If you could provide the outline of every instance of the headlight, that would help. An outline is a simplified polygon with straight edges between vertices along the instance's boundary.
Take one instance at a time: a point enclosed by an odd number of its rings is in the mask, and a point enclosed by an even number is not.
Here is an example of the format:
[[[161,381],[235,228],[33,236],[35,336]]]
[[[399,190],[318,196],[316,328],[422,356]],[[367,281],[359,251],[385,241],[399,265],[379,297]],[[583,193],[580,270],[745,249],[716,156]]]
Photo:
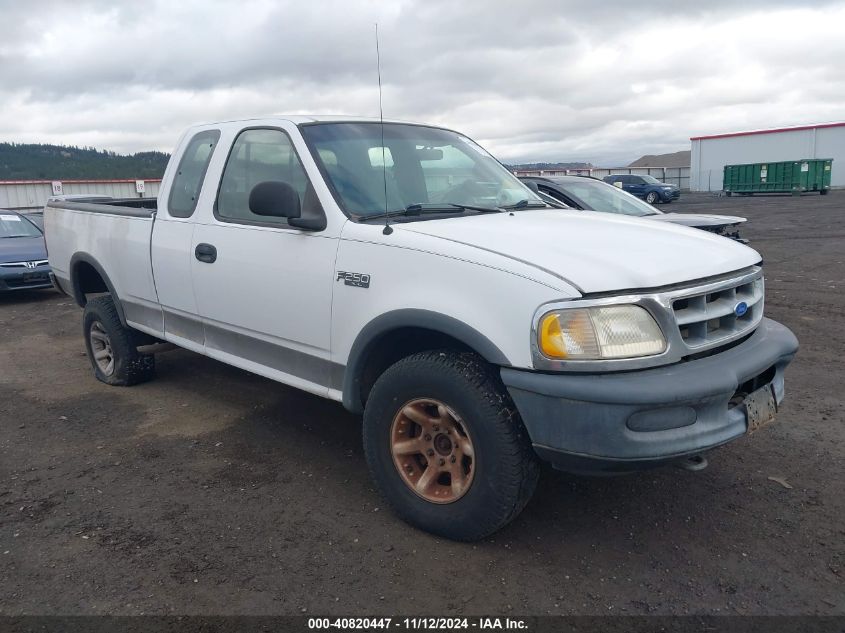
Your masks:
[[[538,335],[538,347],[545,357],[557,360],[593,360],[631,358],[661,354],[666,348],[666,341],[659,326],[648,311],[637,305],[622,305],[616,306],[563,309],[547,313],[539,320]]]

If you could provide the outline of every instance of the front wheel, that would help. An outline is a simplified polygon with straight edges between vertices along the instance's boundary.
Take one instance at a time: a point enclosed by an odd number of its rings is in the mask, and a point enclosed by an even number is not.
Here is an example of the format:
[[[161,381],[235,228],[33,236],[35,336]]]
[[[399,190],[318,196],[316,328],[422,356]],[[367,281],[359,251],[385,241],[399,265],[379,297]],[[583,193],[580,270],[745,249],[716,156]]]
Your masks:
[[[659,197],[657,193],[653,191],[651,191],[646,195],[645,199],[648,203],[653,205],[658,203],[659,199]]]
[[[448,351],[431,351],[412,355],[391,366],[375,383],[366,405],[363,428],[365,454],[377,487],[397,514],[405,521],[424,530],[455,540],[472,541],[486,537],[502,527],[518,515],[533,494],[539,474],[538,461],[517,411],[494,369],[474,354]]]

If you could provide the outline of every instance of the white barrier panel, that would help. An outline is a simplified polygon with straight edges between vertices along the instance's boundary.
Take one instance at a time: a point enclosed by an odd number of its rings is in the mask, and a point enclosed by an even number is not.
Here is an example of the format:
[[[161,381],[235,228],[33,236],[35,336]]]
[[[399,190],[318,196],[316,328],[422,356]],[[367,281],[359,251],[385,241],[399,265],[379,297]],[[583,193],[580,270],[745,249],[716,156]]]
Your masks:
[[[690,190],[690,167],[684,166],[682,167],[630,167],[608,168],[561,169],[527,170],[513,170],[517,176],[528,176],[549,177],[565,175],[583,175],[601,179],[605,176],[615,174],[650,175],[662,182],[676,185],[683,190]]]
[[[55,181],[44,180],[30,181],[23,180],[7,181],[0,181],[0,208],[18,210],[35,210],[43,208],[49,198],[55,195],[105,195],[117,198],[157,197],[160,183],[159,179],[142,180],[132,179],[115,179],[113,180],[77,180]]]

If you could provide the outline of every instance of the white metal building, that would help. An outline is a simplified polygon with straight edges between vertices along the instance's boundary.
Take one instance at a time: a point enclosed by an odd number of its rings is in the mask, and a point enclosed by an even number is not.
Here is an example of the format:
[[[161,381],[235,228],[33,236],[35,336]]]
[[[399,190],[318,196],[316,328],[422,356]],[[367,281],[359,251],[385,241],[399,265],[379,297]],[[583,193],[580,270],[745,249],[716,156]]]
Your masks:
[[[106,195],[116,198],[147,197],[157,197],[161,179],[136,180],[124,179],[112,179],[110,180],[72,180],[61,181],[39,180],[0,180],[0,209],[9,209],[27,211],[42,209],[52,195]]]
[[[723,169],[724,165],[773,162],[807,159],[833,158],[831,187],[845,187],[845,122],[812,125],[691,137],[691,163],[690,188],[694,191],[718,191],[722,190]]]

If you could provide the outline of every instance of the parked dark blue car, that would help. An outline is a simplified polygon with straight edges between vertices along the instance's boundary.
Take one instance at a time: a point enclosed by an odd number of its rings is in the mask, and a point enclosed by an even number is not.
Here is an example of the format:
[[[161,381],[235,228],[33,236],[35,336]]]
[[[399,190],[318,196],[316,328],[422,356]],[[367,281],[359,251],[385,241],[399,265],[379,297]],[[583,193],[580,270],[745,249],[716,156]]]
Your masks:
[[[0,210],[0,293],[10,291],[51,287],[50,270],[43,233],[39,227],[24,216],[11,211]]]
[[[621,187],[624,191],[643,199],[650,204],[667,203],[680,197],[680,190],[678,186],[661,182],[649,175],[635,175],[613,174],[604,177],[603,181],[615,185],[621,182]]]

